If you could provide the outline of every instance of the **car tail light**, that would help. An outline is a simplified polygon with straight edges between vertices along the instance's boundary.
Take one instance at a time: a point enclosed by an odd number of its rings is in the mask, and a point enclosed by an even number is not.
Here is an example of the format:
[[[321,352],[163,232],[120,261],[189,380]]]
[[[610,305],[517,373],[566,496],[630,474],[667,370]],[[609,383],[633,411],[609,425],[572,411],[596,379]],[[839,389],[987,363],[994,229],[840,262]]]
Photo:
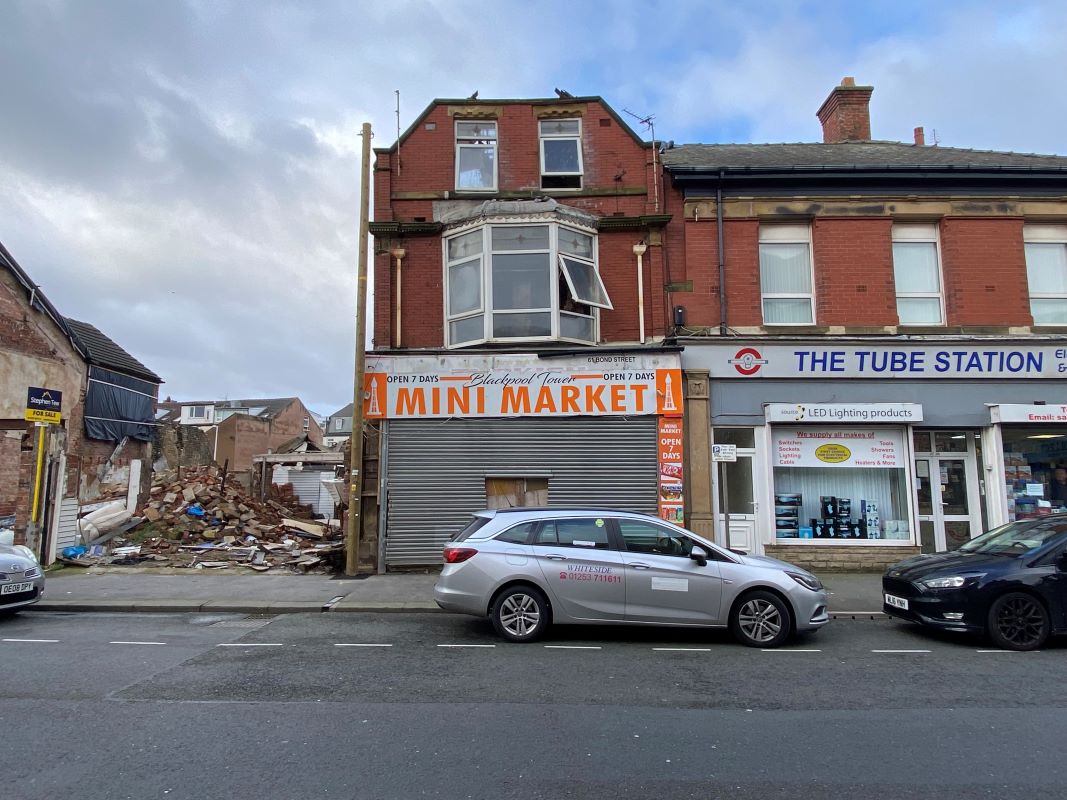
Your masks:
[[[446,547],[443,552],[444,562],[452,564],[457,563],[461,563],[469,559],[478,552],[476,549],[467,547]]]

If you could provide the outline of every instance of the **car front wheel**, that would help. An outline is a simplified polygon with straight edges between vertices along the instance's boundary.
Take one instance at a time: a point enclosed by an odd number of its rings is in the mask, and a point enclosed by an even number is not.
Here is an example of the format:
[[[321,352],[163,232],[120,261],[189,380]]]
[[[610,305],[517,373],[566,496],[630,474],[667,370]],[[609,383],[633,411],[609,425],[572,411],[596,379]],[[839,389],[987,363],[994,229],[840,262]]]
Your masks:
[[[525,586],[517,586],[504,591],[496,600],[491,611],[492,622],[498,634],[509,641],[520,643],[533,641],[541,636],[548,623],[549,614],[547,601],[542,593],[533,587]]]
[[[1033,650],[1039,648],[1046,640],[1050,631],[1050,621],[1048,613],[1040,601],[1028,594],[1016,592],[1002,595],[991,606],[988,617],[988,633],[994,644],[1001,648],[1019,651]]]
[[[770,592],[756,591],[745,595],[735,606],[731,614],[730,627],[733,634],[740,643],[750,647],[771,648],[778,647],[788,639],[791,633],[791,619],[788,608],[780,598]]]

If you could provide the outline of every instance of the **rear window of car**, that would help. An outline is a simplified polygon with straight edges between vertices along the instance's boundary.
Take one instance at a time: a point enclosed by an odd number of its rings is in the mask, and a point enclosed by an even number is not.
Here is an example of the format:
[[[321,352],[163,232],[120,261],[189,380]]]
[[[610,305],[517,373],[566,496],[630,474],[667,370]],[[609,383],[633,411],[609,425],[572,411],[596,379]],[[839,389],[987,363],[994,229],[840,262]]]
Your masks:
[[[536,537],[535,544],[542,545],[597,549],[609,549],[609,541],[605,519],[561,519],[545,521]]]
[[[534,522],[526,522],[514,526],[508,529],[494,537],[495,540],[515,544],[527,544],[531,534],[536,525]]]
[[[450,541],[455,542],[461,542],[467,539],[477,531],[490,522],[490,517],[475,516],[469,524],[459,532],[452,537]]]

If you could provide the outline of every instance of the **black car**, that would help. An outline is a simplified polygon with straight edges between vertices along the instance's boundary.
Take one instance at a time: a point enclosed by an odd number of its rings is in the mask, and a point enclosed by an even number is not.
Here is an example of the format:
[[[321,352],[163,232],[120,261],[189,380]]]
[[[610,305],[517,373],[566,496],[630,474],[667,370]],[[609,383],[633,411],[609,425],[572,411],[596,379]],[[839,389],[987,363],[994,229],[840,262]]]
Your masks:
[[[1051,634],[1067,633],[1067,513],[1011,523],[978,536],[955,551],[922,555],[892,565],[883,576],[884,613],[944,630],[988,635],[998,647],[1014,650],[1038,649]]]

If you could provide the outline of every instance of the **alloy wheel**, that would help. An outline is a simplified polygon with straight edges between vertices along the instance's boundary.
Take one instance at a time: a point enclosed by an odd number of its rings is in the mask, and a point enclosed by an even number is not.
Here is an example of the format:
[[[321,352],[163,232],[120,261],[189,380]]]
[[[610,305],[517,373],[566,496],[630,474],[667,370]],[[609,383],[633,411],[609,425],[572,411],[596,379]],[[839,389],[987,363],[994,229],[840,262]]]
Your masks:
[[[1045,612],[1034,599],[1024,596],[1018,596],[1006,600],[997,611],[995,622],[998,633],[1008,642],[1017,647],[1028,648],[1039,646],[1045,636]]]
[[[513,636],[520,638],[525,638],[531,635],[540,624],[541,616],[537,601],[528,594],[516,593],[505,598],[501,605],[499,612],[499,620],[504,629]]]
[[[776,606],[764,599],[755,598],[746,602],[740,610],[738,617],[738,623],[743,633],[752,640],[759,643],[770,642],[778,636],[782,629],[783,620],[781,614]]]

